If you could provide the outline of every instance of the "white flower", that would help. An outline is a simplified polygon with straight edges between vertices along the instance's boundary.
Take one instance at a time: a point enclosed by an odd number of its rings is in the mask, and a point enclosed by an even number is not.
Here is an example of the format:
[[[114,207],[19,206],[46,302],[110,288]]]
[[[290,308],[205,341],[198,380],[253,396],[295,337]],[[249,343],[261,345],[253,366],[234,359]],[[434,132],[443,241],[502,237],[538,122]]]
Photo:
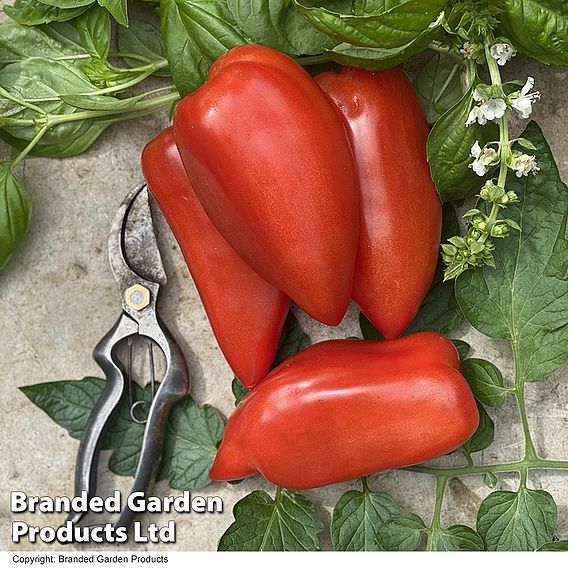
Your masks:
[[[463,56],[467,59],[471,59],[471,58],[473,54],[473,47],[470,42],[465,42],[460,50]]]
[[[484,176],[488,171],[490,166],[494,164],[497,158],[497,153],[495,149],[487,147],[482,150],[477,140],[471,148],[470,155],[474,160],[467,166],[472,169],[479,176]]]
[[[503,66],[517,53],[514,47],[507,43],[495,43],[490,50],[491,56],[497,61],[498,65]]]
[[[504,116],[507,106],[504,100],[500,98],[495,99],[490,99],[483,102],[480,106],[480,113],[483,115],[485,119],[493,121],[500,118]]]
[[[487,100],[476,90],[478,89],[474,89],[473,94],[473,99],[478,102],[481,102]]]
[[[474,106],[471,110],[466,121],[465,126],[469,126],[477,122],[482,125],[486,125],[487,121],[481,113],[480,110],[480,106]]]
[[[532,103],[540,99],[540,94],[537,90],[533,93],[528,92],[534,87],[534,78],[529,76],[519,95],[511,101],[511,107],[524,119],[528,118],[532,112]]]
[[[527,176],[530,173],[536,174],[540,169],[537,165],[535,156],[526,154],[521,154],[513,158],[510,165],[511,169],[515,171],[517,177]]]

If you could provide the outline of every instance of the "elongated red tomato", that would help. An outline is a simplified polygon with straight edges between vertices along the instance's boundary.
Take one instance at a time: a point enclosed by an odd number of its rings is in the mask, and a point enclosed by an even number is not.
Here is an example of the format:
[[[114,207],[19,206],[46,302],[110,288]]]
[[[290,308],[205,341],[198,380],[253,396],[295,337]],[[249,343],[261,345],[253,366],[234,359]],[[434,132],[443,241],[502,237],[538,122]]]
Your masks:
[[[180,103],[174,116],[174,134],[192,185],[209,217],[231,245],[254,270],[274,286],[282,290],[312,316],[325,324],[336,325],[342,319],[350,299],[359,227],[356,171],[346,129],[338,112],[309,75],[289,57],[267,47],[248,45],[235,48],[217,60],[211,69],[207,83]]]
[[[143,172],[153,194],[169,224],[178,242],[194,280],[218,343],[234,373],[244,385],[250,388],[265,376],[273,361],[289,306],[289,300],[286,295],[266,282],[243,261],[215,228],[205,213],[190,184],[174,140],[172,128],[168,128],[147,144],[142,155]]]
[[[376,328],[388,339],[397,338],[414,318],[432,282],[437,262],[441,228],[441,203],[431,178],[426,156],[427,122],[411,84],[401,70],[396,69],[374,72],[345,67],[340,73],[321,73],[315,80],[343,114],[348,128],[359,176],[361,227],[353,287],[353,298]]]
[[[425,332],[390,341],[332,340],[317,344],[290,358],[275,369],[243,400],[227,423],[223,440],[210,473],[211,478],[217,480],[239,479],[259,472],[274,484],[287,488],[304,489],[345,481],[386,469],[408,466],[448,453],[463,444],[477,429],[479,418],[476,403],[465,379],[458,370],[459,360],[453,344],[441,335]]]

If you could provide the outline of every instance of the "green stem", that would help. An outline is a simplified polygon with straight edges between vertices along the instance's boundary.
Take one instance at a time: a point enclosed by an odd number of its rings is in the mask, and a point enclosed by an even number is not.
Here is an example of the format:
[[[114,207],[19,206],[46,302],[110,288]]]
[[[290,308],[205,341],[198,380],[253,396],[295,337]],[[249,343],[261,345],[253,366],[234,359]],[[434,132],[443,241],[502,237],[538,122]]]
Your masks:
[[[427,548],[428,552],[433,550],[434,541],[432,537],[432,533],[439,531],[441,526],[441,514],[445,490],[448,479],[447,477],[437,477],[436,480],[435,502],[432,520],[430,527],[430,536],[428,540]]]
[[[457,72],[460,66],[459,62],[454,65],[447,78],[434,100],[433,103],[434,105],[437,104],[447,89]]]
[[[295,58],[295,61],[299,64],[303,66],[307,66],[326,63],[327,63],[333,60],[326,54],[319,54],[321,55],[307,56],[303,57]]]
[[[49,126],[46,124],[39,130],[35,136],[29,143],[12,162],[12,167],[14,167],[21,161],[26,157],[33,148],[39,141],[48,130]]]
[[[8,91],[2,87],[0,87],[0,95],[7,99],[17,103],[21,106],[31,109],[40,114],[44,115],[48,114],[44,110],[30,102],[19,98],[12,94]]]
[[[368,484],[368,481],[366,476],[362,477],[361,476],[361,481],[364,493],[369,493],[370,491]]]
[[[439,53],[446,55],[458,61],[462,61],[462,57],[452,50],[440,44],[439,42],[434,41],[429,44],[427,49]]]

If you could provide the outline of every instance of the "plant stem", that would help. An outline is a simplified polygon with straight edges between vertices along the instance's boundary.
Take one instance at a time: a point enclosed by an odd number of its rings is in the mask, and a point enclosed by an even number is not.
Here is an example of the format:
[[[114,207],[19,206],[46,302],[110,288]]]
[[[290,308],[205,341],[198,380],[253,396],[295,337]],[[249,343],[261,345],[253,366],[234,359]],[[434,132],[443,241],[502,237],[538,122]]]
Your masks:
[[[48,130],[49,126],[46,124],[38,131],[36,135],[12,162],[12,167],[14,167],[21,161],[26,157],[33,148],[39,141]]]
[[[368,481],[366,476],[362,476],[364,477],[361,477],[361,481],[364,493],[369,493],[370,491],[368,484]]]
[[[295,62],[303,66],[307,66],[331,62],[332,60],[328,55],[324,54],[308,56],[303,57],[295,58]]]
[[[448,478],[439,476],[436,479],[436,486],[434,510],[430,530],[432,534],[440,530],[441,522],[441,514],[445,490]],[[428,539],[427,550],[431,551],[435,549],[433,547],[434,543],[431,533],[430,535]]]

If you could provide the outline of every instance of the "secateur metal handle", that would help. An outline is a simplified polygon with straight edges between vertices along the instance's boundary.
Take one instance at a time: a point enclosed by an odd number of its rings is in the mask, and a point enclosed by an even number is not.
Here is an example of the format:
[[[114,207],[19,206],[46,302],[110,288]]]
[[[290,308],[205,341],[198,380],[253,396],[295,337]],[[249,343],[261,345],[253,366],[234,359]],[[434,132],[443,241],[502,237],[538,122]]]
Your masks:
[[[107,381],[104,389],[89,417],[78,451],[75,479],[75,496],[81,495],[85,491],[88,499],[95,495],[97,484],[97,468],[106,430],[112,417],[125,395],[126,386],[133,378],[126,375],[116,355],[116,349],[119,343],[134,336],[146,337],[160,348],[165,358],[165,373],[150,403],[146,420],[142,446],[131,492],[146,492],[156,475],[166,430],[168,413],[175,402],[187,396],[190,386],[188,368],[182,351],[156,313],[156,303],[160,288],[160,281],[166,283],[152,226],[146,185],[142,184],[131,192],[120,208],[109,239],[109,259],[118,287],[122,294],[122,313],[115,324],[94,349],[93,357],[105,374]],[[151,259],[155,266],[147,268],[146,273],[152,273],[158,282],[147,279],[133,270],[127,261],[125,233],[129,212],[138,199],[138,208],[149,222],[141,242],[143,247],[155,247],[155,252]],[[126,527],[131,523],[134,513],[126,505],[113,527]],[[85,512],[71,512],[67,519],[76,525],[84,516]],[[133,407],[130,413],[134,419]],[[136,257],[136,247],[132,248]]]

